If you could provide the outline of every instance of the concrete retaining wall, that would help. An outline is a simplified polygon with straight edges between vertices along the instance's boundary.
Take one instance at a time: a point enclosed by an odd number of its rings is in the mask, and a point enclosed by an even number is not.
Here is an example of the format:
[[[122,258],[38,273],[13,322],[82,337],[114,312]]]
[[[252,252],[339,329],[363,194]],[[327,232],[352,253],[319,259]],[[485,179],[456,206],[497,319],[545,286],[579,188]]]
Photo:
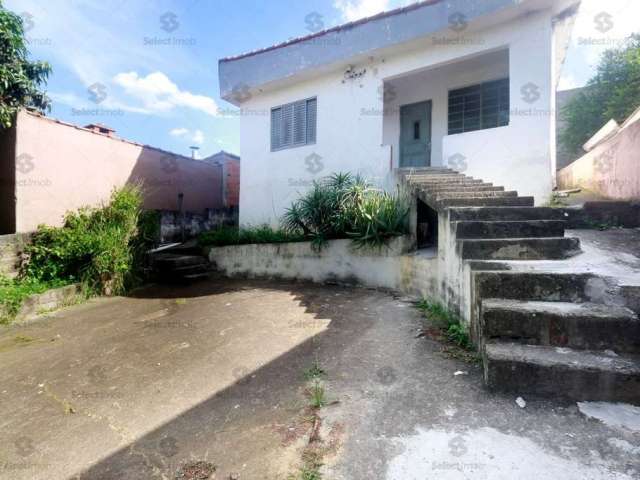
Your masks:
[[[229,276],[261,276],[295,280],[304,280],[316,282],[335,282],[357,284],[371,287],[388,289],[418,297],[434,297],[438,294],[437,258],[408,253],[412,243],[409,237],[401,237],[392,241],[387,248],[377,249],[355,249],[351,240],[332,240],[319,251],[313,249],[310,242],[304,242],[280,244],[256,244],[235,246],[215,247],[209,249],[209,259],[218,270]]]
[[[202,214],[197,214],[190,212],[169,211],[167,210],[160,211],[160,243],[183,241],[183,227],[184,229],[184,239],[194,238],[200,233],[218,228],[222,226],[238,226],[238,207],[226,208],[207,210]]]

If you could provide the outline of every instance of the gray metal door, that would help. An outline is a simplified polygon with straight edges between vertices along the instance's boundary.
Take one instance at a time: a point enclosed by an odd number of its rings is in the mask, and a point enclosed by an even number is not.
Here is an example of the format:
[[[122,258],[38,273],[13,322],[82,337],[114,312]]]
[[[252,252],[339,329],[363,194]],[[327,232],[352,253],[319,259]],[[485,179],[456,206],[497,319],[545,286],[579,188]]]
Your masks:
[[[409,167],[421,167],[430,166],[431,152],[431,125],[432,101],[426,101],[418,103],[406,105],[400,107],[400,167],[404,168]]]

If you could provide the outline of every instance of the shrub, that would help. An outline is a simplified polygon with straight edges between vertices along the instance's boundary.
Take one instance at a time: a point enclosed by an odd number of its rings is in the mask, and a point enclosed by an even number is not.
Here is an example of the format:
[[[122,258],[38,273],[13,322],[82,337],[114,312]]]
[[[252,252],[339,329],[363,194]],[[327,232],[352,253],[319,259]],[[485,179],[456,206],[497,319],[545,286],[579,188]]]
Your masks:
[[[32,243],[26,249],[28,259],[21,273],[22,278],[43,282],[62,281],[83,283],[89,291],[102,294],[121,294],[139,279],[138,275],[146,242],[143,236],[139,234],[138,224],[141,217],[141,209],[142,197],[140,188],[135,186],[127,186],[113,191],[109,203],[99,208],[84,208],[66,215],[63,227],[59,228],[40,226],[34,235]]]
[[[444,332],[447,340],[463,348],[468,349],[472,348],[472,343],[467,332],[461,323],[460,318],[438,302],[431,301],[426,299],[419,302],[417,306],[435,326]]]
[[[10,279],[0,274],[0,324],[8,323],[14,318],[19,311],[24,300],[31,295],[42,293],[49,289],[64,286],[67,282],[60,280],[55,280],[47,282],[42,282],[35,279]]]
[[[337,173],[313,183],[313,188],[286,210],[282,220],[284,230],[290,233],[300,233],[311,239],[319,246],[328,240],[338,238],[352,238],[358,247],[369,246],[382,246],[392,237],[401,235],[408,232],[408,202],[398,194],[393,195],[380,191],[360,177],[345,173]]]
[[[218,229],[200,234],[198,241],[201,246],[219,246],[249,244],[280,243],[302,241],[306,240],[304,236],[298,233],[290,233],[280,229],[274,229],[267,225],[245,228],[231,227],[222,227]]]

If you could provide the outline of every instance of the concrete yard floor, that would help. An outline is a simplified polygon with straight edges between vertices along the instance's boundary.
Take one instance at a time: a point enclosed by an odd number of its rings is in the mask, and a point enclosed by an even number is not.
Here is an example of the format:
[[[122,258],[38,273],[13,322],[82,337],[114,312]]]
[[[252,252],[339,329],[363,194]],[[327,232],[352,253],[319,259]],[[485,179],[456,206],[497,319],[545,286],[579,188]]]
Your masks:
[[[425,321],[409,301],[373,290],[279,282],[217,279],[186,287],[151,287],[130,298],[101,299],[62,311],[34,324],[5,328],[0,334],[0,441],[0,479],[34,479],[173,479],[184,462],[202,460],[216,465],[215,479],[287,479],[298,471],[310,437],[324,447],[323,479],[474,479],[632,479],[640,477],[640,432],[621,427],[612,427],[581,415],[575,405],[527,398],[526,408],[520,408],[513,397],[490,394],[483,387],[480,366],[450,357],[439,342],[420,335]],[[329,404],[319,411],[320,422],[312,422],[303,370],[317,362],[326,372],[325,388]]]

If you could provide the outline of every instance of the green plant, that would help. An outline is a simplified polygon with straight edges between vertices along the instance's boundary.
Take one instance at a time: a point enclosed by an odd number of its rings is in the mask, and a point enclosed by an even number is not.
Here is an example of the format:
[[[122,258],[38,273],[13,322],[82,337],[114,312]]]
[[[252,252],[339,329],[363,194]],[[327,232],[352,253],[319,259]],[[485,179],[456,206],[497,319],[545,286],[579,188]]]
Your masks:
[[[63,286],[69,283],[61,280],[40,281],[32,278],[20,279],[10,279],[4,276],[0,275],[0,324],[5,324],[12,321],[18,313],[22,304],[29,296],[42,293],[49,289]]]
[[[596,74],[588,83],[586,88],[573,99],[563,108],[562,112],[567,124],[560,137],[560,141],[569,152],[582,152],[582,145],[608,121],[613,118],[621,124],[640,104],[640,34],[633,34],[622,47],[606,50],[600,60]]]
[[[142,196],[140,188],[136,186],[126,186],[113,191],[109,203],[99,208],[85,208],[66,214],[63,226],[59,228],[44,226],[40,226],[25,250],[28,259],[21,272],[22,279],[32,279],[42,282],[62,281],[70,283],[81,282],[88,291],[100,294],[122,294],[131,286],[139,282],[143,255],[147,240],[140,234],[139,223],[141,210]]]
[[[317,361],[314,362],[311,367],[308,368],[303,371],[303,375],[306,381],[322,378],[327,375],[325,370],[321,367]]]
[[[320,409],[328,403],[326,398],[325,389],[321,381],[316,378],[313,384],[309,390],[310,402],[311,407],[316,409]]]
[[[198,240],[199,245],[204,246],[219,246],[249,244],[282,243],[304,241],[307,239],[302,235],[295,232],[288,232],[282,229],[274,229],[266,224],[261,226],[237,228],[238,227],[222,227],[216,230],[205,232],[199,235]]]
[[[426,299],[424,299],[416,305],[435,326],[444,332],[446,339],[450,342],[460,347],[467,349],[471,348],[472,346],[468,333],[462,324],[460,318],[440,303]]]
[[[37,109],[43,112],[49,108],[50,101],[46,95],[40,90],[40,86],[45,84],[52,68],[45,62],[32,62],[28,60],[27,42],[25,38],[23,21],[21,17],[6,9],[0,1],[0,128],[7,128],[11,126],[16,112],[22,107],[29,107]]]
[[[387,243],[390,238],[404,234],[408,231],[408,202],[399,195],[391,195],[377,189],[360,177],[345,173],[337,173],[314,182],[311,189],[287,209],[282,219],[282,226],[288,233],[300,233],[313,241],[313,246],[320,248],[327,240],[339,238],[351,238],[357,247],[371,246],[380,247]]]

